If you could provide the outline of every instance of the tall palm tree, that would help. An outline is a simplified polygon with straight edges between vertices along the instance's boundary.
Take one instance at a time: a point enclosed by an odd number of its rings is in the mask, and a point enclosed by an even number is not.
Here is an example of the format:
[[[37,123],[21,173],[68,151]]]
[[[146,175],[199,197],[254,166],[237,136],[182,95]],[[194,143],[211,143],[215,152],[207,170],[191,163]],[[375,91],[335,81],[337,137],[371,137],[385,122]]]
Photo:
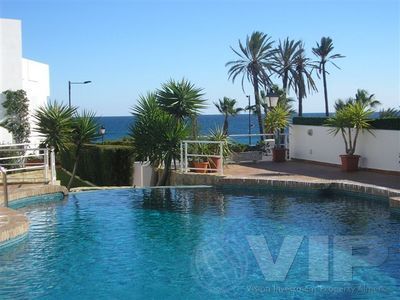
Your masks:
[[[318,70],[320,75],[322,72],[324,90],[325,106],[325,112],[326,116],[329,116],[328,95],[327,90],[326,74],[327,74],[326,67],[326,63],[331,62],[336,68],[340,69],[333,61],[334,59],[346,57],[340,54],[331,54],[334,48],[332,39],[329,37],[322,37],[320,43],[317,42],[317,47],[312,48],[313,53],[319,58],[318,65],[319,63]]]
[[[73,116],[76,112],[76,108],[61,104],[56,101],[47,104],[38,108],[35,112],[33,116],[35,120],[36,125],[36,129],[41,136],[45,138],[44,143],[51,147],[54,147],[56,153],[67,148],[68,144],[71,140]]]
[[[82,114],[78,114],[73,120],[72,125],[72,141],[75,146],[74,163],[72,174],[67,187],[69,191],[75,177],[77,168],[83,145],[91,142],[99,136],[98,129],[98,125],[95,119],[95,113],[88,111],[83,111]]]
[[[303,99],[307,97],[307,93],[318,90],[312,77],[312,73],[315,68],[315,66],[310,59],[306,57],[305,52],[303,46],[301,48],[302,50],[296,58],[295,61],[296,68],[290,83],[294,85],[294,89],[296,94],[298,98],[298,116],[302,116],[302,105]]]
[[[266,34],[256,31],[246,38],[245,46],[239,39],[239,50],[236,50],[231,47],[232,50],[240,59],[227,62],[225,66],[229,67],[228,74],[233,83],[237,77],[237,76],[242,75],[242,88],[244,91],[244,79],[246,78],[253,85],[256,109],[257,117],[258,117],[259,129],[260,134],[264,133],[263,119],[261,110],[260,99],[260,85],[269,87],[272,83],[270,78],[270,74],[273,69],[273,58],[275,51],[273,48],[273,42]],[[263,136],[261,136],[261,140],[264,140]]]
[[[296,57],[300,54],[301,50],[301,41],[290,40],[287,37],[283,42],[280,40],[274,56],[274,68],[278,75],[282,80],[283,89],[286,93],[290,87],[287,86],[290,80],[295,72],[295,61]]]
[[[235,107],[237,102],[235,99],[232,99],[227,97],[223,97],[223,100],[219,99],[219,101],[214,103],[215,107],[216,106],[220,113],[224,115],[224,120],[223,131],[225,135],[228,135],[228,116],[235,116],[244,109]]]

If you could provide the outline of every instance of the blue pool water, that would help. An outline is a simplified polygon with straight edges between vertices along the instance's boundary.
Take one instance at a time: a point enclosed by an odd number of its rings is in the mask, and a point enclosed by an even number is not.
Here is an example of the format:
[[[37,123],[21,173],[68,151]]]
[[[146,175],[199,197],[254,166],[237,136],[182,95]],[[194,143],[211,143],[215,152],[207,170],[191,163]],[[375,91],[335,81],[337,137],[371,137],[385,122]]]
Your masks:
[[[0,299],[249,299],[395,299],[400,297],[400,217],[389,210],[387,203],[376,199],[364,199],[341,195],[321,195],[238,188],[178,188],[172,189],[98,191],[72,194],[66,200],[41,203],[20,208],[30,219],[31,228],[27,238],[18,244],[0,250]],[[386,253],[387,257],[377,267],[356,267],[351,281],[334,281],[332,239],[339,236],[379,237],[376,257]],[[286,278],[280,281],[267,281],[256,258],[257,247],[250,248],[251,237],[264,237],[273,258],[280,257],[284,261],[282,246],[285,238],[293,241],[299,237],[303,238]],[[329,242],[328,278],[318,281],[310,280],[309,263],[313,250],[321,258],[322,244],[309,242],[315,236],[328,236]],[[359,256],[353,262],[360,264],[367,253],[360,247],[355,247],[352,253]],[[349,256],[345,248],[339,248],[338,253]]]

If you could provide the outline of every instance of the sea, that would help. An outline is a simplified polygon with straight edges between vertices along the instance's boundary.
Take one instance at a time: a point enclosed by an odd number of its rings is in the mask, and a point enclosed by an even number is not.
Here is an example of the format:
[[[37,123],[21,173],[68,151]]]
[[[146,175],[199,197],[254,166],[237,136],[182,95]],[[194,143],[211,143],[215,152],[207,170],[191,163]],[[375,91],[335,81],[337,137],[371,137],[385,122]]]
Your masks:
[[[134,123],[134,116],[103,116],[95,118],[99,126],[104,126],[105,130],[104,141],[111,141],[120,140],[128,135],[130,126]],[[199,134],[204,136],[208,135],[210,131],[218,127],[223,127],[224,116],[220,114],[218,115],[198,115]],[[249,115],[245,114],[238,114],[240,115],[228,117],[229,126],[228,131],[229,135],[244,134],[249,134]],[[258,133],[258,126],[257,115],[250,115],[251,131],[252,134]],[[249,142],[248,137],[232,137],[233,140],[239,143],[248,144]],[[312,116],[316,117],[320,116],[324,116],[324,113],[308,113],[303,116]],[[253,138],[252,141],[255,142],[259,139]]]

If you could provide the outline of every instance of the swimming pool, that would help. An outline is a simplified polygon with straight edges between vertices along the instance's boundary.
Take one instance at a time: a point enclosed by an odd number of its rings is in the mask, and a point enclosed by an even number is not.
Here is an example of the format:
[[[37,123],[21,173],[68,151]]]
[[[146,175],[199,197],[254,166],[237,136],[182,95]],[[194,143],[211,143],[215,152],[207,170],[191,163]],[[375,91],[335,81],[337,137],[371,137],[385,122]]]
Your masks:
[[[156,299],[283,298],[368,299],[400,297],[400,217],[390,211],[387,203],[378,199],[365,199],[341,195],[327,195],[239,187],[233,188],[187,188],[140,190],[129,189],[87,192],[71,194],[66,200],[34,204],[20,209],[29,217],[31,226],[27,239],[16,245],[0,250],[0,299],[32,298],[49,299]],[[351,255],[342,244],[337,247],[337,238],[353,236],[373,242],[374,256],[384,258],[376,267],[354,267],[351,280],[337,280],[335,266],[336,256]],[[290,266],[284,279],[272,278],[265,268],[268,264],[268,249],[280,272]],[[368,256],[363,245],[357,244],[352,250],[353,258],[351,262],[357,265],[365,263],[361,257]],[[328,256],[321,255],[329,249]],[[263,247],[263,238],[268,248]],[[327,266],[323,258],[328,258]]]

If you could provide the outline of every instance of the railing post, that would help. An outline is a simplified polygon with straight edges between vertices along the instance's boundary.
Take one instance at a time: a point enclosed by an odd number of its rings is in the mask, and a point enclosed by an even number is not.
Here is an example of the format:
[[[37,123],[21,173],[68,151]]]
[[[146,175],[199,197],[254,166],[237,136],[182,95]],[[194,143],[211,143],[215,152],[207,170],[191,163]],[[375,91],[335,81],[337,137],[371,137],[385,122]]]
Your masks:
[[[55,152],[53,147],[51,147],[50,150],[50,157],[51,173],[51,182],[53,185],[56,181],[56,175],[55,158]]]
[[[49,160],[49,152],[47,148],[44,151],[44,173],[45,183],[48,183],[48,176]]]
[[[181,140],[180,147],[180,173],[183,173],[183,143]]]
[[[9,207],[8,206],[9,197],[8,192],[7,173],[3,167],[1,167],[0,166],[3,179],[3,203],[5,207]]]
[[[184,154],[185,168],[185,173],[189,172],[188,171],[188,156],[187,158],[188,152],[188,144],[185,140],[184,150]]]
[[[223,175],[223,163],[224,165],[223,156],[223,143],[225,143],[221,141],[220,144],[220,157],[221,161],[220,168],[219,172],[220,170],[220,175]]]

